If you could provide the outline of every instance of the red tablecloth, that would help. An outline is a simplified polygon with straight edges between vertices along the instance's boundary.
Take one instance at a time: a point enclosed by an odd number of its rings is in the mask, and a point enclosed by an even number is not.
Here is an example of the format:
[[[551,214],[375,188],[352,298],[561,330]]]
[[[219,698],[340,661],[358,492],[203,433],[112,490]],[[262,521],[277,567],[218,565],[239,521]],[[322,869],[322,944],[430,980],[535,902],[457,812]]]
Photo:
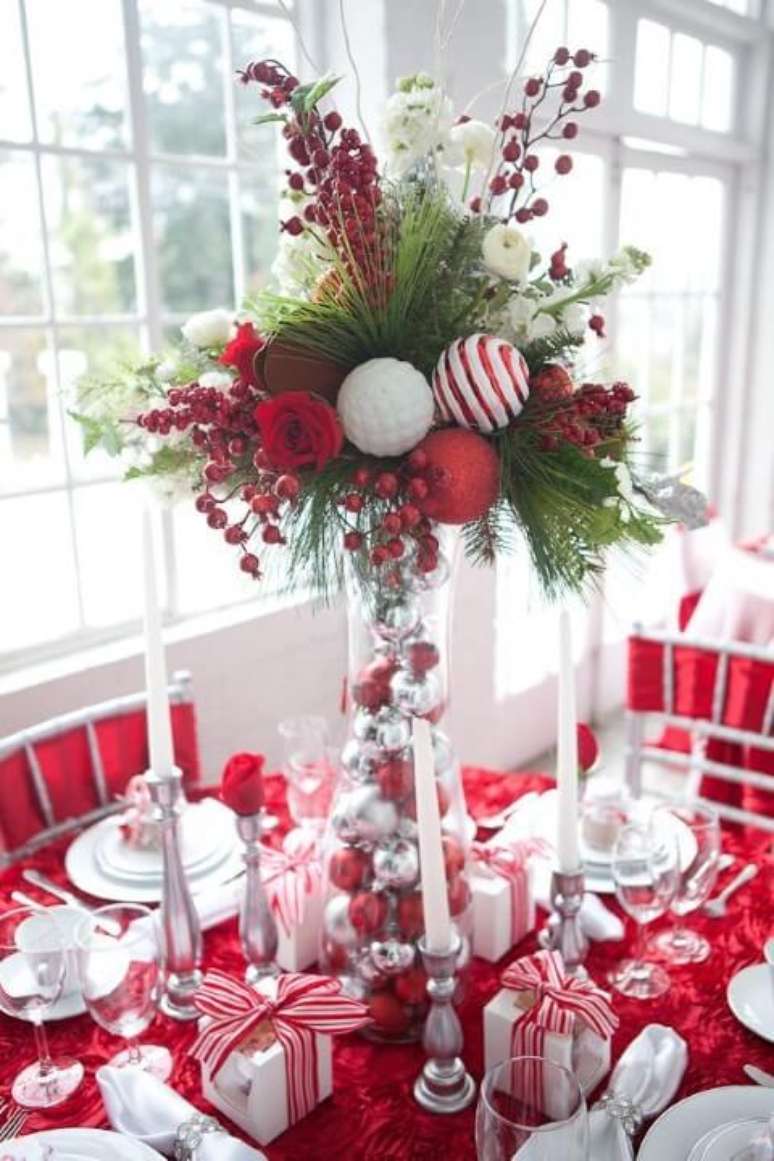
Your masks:
[[[703,966],[673,970],[673,987],[666,997],[651,1003],[615,997],[621,1025],[614,1042],[614,1059],[645,1023],[657,1021],[674,1026],[690,1043],[690,1062],[680,1095],[722,1084],[744,1082],[742,1063],[751,1062],[772,1070],[774,1049],[738,1024],[724,1001],[727,982],[734,972],[761,959],[762,944],[774,929],[774,857],[766,853],[772,838],[727,830],[724,847],[743,860],[758,860],[763,870],[754,882],[739,892],[725,921],[699,919],[694,922],[713,942],[713,956]],[[411,1087],[424,1059],[420,1046],[378,1047],[352,1035],[337,1042],[335,1050],[335,1095],[265,1150],[271,1161],[435,1161],[439,1158],[460,1161],[475,1157],[472,1109],[449,1119],[422,1113],[411,1097]],[[116,1042],[85,1016],[49,1026],[53,1053],[69,1052],[81,1058],[90,1074],[78,1094],[50,1115],[33,1114],[25,1125],[27,1132],[57,1125],[103,1125],[102,1109],[92,1072],[116,1050]],[[465,1029],[465,1061],[477,1080],[482,1074],[481,1010],[497,988],[500,968],[475,960],[460,1013]],[[546,785],[543,778],[467,769],[464,782],[472,814],[482,815],[503,807],[517,793]],[[174,1086],[200,1108],[198,1066],[185,1055],[194,1030],[160,1017],[146,1036],[167,1043],[175,1052]],[[29,1028],[0,1015],[0,1089],[4,1096],[15,1073],[35,1055]],[[206,935],[206,964],[239,973],[243,967],[233,921]],[[595,980],[604,982],[606,970],[624,954],[625,944],[593,945],[588,965]],[[47,873],[63,877],[62,858],[65,846],[61,843],[37,855],[33,862]],[[19,869],[13,867],[0,878],[2,901],[8,906],[10,891],[20,883]],[[271,779],[269,806],[282,807],[280,780]],[[512,959],[535,949],[533,935],[512,951]]]

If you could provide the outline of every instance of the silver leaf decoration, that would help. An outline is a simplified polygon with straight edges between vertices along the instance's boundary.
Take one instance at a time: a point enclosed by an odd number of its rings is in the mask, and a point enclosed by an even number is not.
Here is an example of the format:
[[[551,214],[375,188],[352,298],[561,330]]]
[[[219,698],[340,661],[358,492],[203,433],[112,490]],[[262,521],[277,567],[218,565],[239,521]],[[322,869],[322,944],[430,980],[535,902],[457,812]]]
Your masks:
[[[683,523],[689,531],[704,527],[709,521],[708,501],[705,496],[697,489],[680,481],[678,477],[659,475],[638,476],[634,480],[636,489],[642,493],[654,508],[669,519]]]

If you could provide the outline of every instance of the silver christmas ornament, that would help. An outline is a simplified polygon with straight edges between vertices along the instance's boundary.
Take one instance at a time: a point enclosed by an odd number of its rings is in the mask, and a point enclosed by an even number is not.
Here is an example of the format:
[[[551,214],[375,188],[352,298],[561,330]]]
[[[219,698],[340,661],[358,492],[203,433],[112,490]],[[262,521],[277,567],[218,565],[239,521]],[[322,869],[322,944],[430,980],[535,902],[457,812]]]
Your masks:
[[[363,743],[375,743],[377,735],[377,723],[375,715],[372,714],[364,709],[358,709],[354,715],[352,727],[356,739]]]
[[[367,744],[362,744],[355,739],[350,739],[345,745],[342,751],[341,758],[342,767],[351,780],[359,782],[366,782],[373,779],[374,771],[374,747]]]
[[[395,938],[382,941],[376,941],[371,944],[370,953],[373,961],[380,973],[387,975],[400,975],[413,965],[415,958],[415,949],[413,944],[401,942]]]
[[[398,601],[379,601],[374,611],[374,632],[386,641],[393,642],[399,642],[414,633],[419,625],[421,613],[418,601],[404,598]]]
[[[411,720],[394,707],[384,707],[376,716],[376,724],[374,734],[374,743],[380,751],[391,753],[405,749],[411,741],[412,731]]]
[[[323,917],[323,926],[326,936],[333,942],[346,948],[351,948],[357,945],[359,937],[349,918],[349,907],[350,899],[347,894],[340,894],[331,898],[326,905]]]
[[[379,789],[375,784],[356,787],[340,796],[332,818],[332,826],[339,838],[346,843],[366,842],[374,843],[395,833],[398,822],[398,812],[394,803],[381,797]]]
[[[416,841],[418,834],[418,826],[416,820],[404,815],[399,822],[397,833],[400,837],[412,841]]]
[[[385,887],[398,889],[415,885],[419,876],[419,856],[416,844],[404,838],[400,838],[395,840],[378,844],[373,852],[373,863],[375,876]]]
[[[408,668],[402,668],[395,673],[391,680],[391,688],[395,705],[405,713],[414,716],[421,717],[429,713],[437,707],[441,699],[439,682],[433,673],[415,674]]]

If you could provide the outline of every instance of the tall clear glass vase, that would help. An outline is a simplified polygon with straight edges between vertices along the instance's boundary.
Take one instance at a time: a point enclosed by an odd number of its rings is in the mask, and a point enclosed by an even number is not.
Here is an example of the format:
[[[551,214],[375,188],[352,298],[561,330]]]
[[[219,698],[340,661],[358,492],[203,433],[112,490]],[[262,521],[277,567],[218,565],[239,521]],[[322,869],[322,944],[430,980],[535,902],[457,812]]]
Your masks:
[[[347,585],[349,640],[349,719],[341,771],[327,830],[325,862],[327,901],[323,922],[321,960],[325,971],[339,977],[347,991],[369,1003],[374,1022],[367,1034],[381,1040],[408,1040],[418,1038],[426,1010],[425,979],[416,943],[424,930],[412,758],[412,717],[420,716],[432,723],[438,795],[442,818],[451,914],[463,938],[462,967],[469,956],[470,894],[465,875],[465,857],[471,829],[466,811],[459,766],[443,726],[448,706],[449,649],[451,594],[458,537],[457,530],[438,527],[432,533],[439,540],[438,563],[432,572],[423,572],[415,554],[385,568],[362,572],[350,566]]]

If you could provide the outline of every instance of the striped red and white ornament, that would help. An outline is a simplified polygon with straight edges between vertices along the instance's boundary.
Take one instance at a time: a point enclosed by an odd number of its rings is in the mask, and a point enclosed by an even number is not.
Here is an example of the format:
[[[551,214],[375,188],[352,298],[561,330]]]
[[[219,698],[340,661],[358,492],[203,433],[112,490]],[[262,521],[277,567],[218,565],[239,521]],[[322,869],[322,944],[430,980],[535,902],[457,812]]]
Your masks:
[[[506,426],[518,417],[529,395],[529,371],[525,360],[516,347],[497,336],[478,333],[454,342],[441,355],[432,378],[433,395],[442,417],[445,421],[486,434]]]

